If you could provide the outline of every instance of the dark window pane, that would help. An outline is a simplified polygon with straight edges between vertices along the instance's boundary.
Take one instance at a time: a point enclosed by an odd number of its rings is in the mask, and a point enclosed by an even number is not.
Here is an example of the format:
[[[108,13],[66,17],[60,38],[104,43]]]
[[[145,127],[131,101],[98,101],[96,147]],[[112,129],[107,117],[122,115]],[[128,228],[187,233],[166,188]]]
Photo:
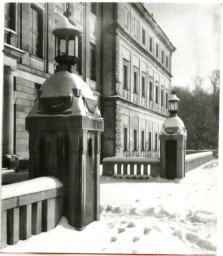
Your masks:
[[[134,130],[134,151],[137,151],[137,130]]]
[[[143,28],[142,33],[142,44],[145,45],[146,43],[146,32]]]
[[[150,91],[150,99],[152,102],[153,96],[152,98],[153,88],[151,80],[149,83]]]
[[[95,45],[91,43],[90,46],[90,79],[94,81],[96,81],[96,47]]]
[[[145,77],[142,77],[142,97],[145,97]]]
[[[129,87],[127,86],[128,82],[128,67],[125,63],[123,66],[123,87],[125,88]]]
[[[128,135],[127,137],[128,129],[126,128],[124,128],[124,151],[128,151],[127,142],[127,141]]]
[[[151,132],[149,132],[149,146],[148,150],[151,151],[151,146],[152,140],[151,142],[152,138]]]
[[[156,103],[158,103],[158,86],[156,86]]]
[[[137,73],[138,72],[134,71],[134,93],[137,93]]]
[[[141,148],[143,152],[145,150],[144,146],[145,142],[144,137],[144,131],[142,131],[141,134],[141,146],[143,148]]]
[[[151,53],[153,49],[152,41],[152,37],[150,37],[150,44],[149,47]]]

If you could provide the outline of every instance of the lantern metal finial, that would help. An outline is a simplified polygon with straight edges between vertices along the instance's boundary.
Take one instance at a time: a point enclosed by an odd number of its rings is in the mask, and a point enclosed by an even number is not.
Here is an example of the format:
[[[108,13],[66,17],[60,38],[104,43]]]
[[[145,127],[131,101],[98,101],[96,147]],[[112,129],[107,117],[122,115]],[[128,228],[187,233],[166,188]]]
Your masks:
[[[69,10],[69,3],[66,3],[66,11],[63,13],[65,17],[66,16],[69,20],[70,15],[71,17],[71,12]]]

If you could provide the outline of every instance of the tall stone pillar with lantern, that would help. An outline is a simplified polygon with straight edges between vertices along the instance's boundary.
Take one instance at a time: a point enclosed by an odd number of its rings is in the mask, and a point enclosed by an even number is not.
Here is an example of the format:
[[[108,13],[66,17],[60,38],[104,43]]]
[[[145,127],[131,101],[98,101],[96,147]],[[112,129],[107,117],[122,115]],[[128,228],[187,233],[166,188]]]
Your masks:
[[[177,115],[178,111],[178,107],[180,100],[173,91],[169,100],[169,108],[170,116],[166,119],[164,123],[159,137],[160,139],[160,158],[161,166],[160,175],[162,178],[173,179],[177,178],[180,179],[185,177],[185,161],[186,145],[187,133],[183,122]]]
[[[53,32],[55,36],[56,44],[56,55],[55,60],[57,64],[55,74],[45,81],[40,90],[38,99],[31,111],[26,119],[26,128],[29,133],[30,173],[30,178],[52,175],[57,177],[64,183],[64,216],[68,218],[68,223],[79,230],[93,221],[99,220],[99,180],[100,176],[99,171],[100,158],[101,138],[104,124],[102,119],[92,92],[90,88],[77,74],[73,73],[76,64],[78,60],[75,54],[77,51],[78,42],[77,41],[80,37],[80,32],[74,23],[70,23],[69,18],[70,14],[68,9],[57,23]]]

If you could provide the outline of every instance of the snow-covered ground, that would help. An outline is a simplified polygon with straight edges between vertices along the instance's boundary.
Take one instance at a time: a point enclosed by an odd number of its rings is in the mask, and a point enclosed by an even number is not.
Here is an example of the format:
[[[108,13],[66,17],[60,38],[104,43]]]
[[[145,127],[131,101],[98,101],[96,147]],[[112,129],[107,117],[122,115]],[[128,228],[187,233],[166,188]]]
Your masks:
[[[100,221],[88,225],[82,232],[76,231],[72,227],[68,225],[67,220],[63,217],[57,227],[51,231],[34,236],[25,241],[19,241],[16,245],[6,247],[2,252],[53,252],[92,253],[111,253],[148,254],[157,253],[174,254],[215,253],[216,247],[217,195],[217,162],[215,162],[205,168],[198,168],[187,173],[185,179],[173,181],[159,178],[144,180],[120,180],[109,177],[101,177],[101,210]]]

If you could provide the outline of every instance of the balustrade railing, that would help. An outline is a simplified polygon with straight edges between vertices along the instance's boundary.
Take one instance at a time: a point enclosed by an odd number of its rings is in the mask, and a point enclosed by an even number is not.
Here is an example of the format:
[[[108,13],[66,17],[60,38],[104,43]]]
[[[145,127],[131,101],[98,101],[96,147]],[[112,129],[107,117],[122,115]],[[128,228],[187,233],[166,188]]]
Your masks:
[[[140,179],[144,179],[149,178],[149,176],[155,177],[159,175],[160,163],[160,161],[157,157],[157,159],[137,157],[109,157],[103,159],[103,175],[113,176],[117,178],[125,178],[129,179],[133,178]]]
[[[185,170],[186,172],[196,168],[212,160],[213,158],[213,152],[200,152],[202,153],[198,153],[186,155],[185,164]]]
[[[2,186],[2,218],[1,222],[2,226],[1,235],[1,249],[7,245],[12,245],[16,243],[20,240],[24,240],[29,238],[32,236],[54,228],[57,224],[62,215],[63,205],[63,185],[56,177],[42,177],[34,179]]]

